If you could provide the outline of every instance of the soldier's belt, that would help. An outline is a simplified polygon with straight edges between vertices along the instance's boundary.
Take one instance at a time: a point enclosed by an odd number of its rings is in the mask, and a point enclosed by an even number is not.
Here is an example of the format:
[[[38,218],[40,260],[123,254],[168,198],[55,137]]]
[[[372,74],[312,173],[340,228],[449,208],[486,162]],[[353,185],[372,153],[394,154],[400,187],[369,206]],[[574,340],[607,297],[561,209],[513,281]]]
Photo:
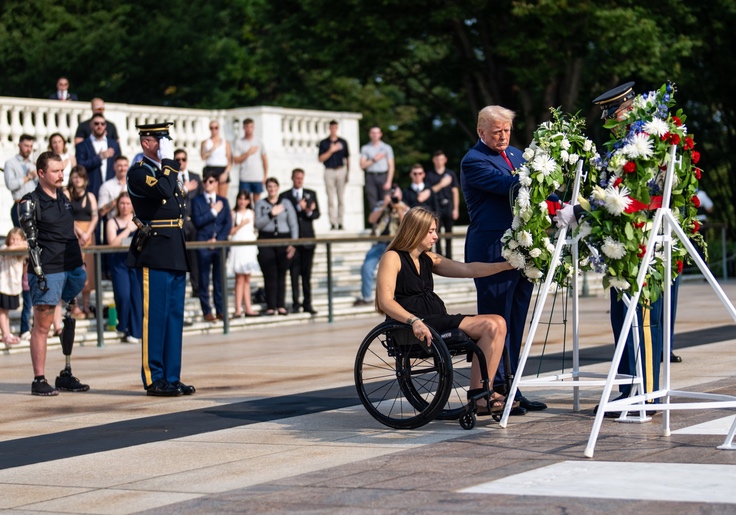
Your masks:
[[[184,222],[182,218],[177,219],[161,220],[153,220],[149,223],[150,227],[155,229],[158,228],[171,228],[173,227],[182,228]]]

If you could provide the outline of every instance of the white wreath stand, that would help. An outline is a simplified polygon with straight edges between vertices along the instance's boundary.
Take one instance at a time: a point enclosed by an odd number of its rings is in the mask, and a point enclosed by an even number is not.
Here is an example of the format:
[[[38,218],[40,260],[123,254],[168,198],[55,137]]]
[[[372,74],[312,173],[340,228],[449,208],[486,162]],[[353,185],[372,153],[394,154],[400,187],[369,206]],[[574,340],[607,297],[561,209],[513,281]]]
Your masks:
[[[670,410],[698,410],[736,407],[736,396],[674,390],[671,390],[670,363],[668,359],[663,359],[663,387],[656,391],[635,395],[624,399],[608,401],[618,366],[625,349],[626,338],[636,314],[636,306],[639,299],[647,268],[642,266],[637,277],[638,291],[631,299],[616,348],[585,453],[585,457],[592,457],[605,412],[610,411],[625,411],[636,404],[656,399],[663,399],[662,403],[656,405],[656,409],[663,411],[663,436],[670,436]],[[736,321],[736,310],[674,217],[670,209],[670,201],[675,164],[681,165],[681,161],[676,163],[676,145],[670,149],[662,206],[656,212],[642,263],[649,263],[656,244],[662,243],[665,253],[664,270],[671,270],[673,233],[688,252],[732,318]],[[663,331],[663,356],[669,356],[671,347],[670,321],[671,313],[671,275],[665,272],[666,279],[663,290],[663,308],[664,312]],[[724,442],[718,449],[736,450],[733,442],[736,431],[736,419],[730,429]],[[705,402],[692,402],[670,403],[671,397],[679,397]]]
[[[618,422],[645,422],[652,419],[646,415],[645,401],[661,398],[665,400],[655,408],[663,411],[663,436],[670,436],[669,410],[732,408],[736,407],[736,396],[671,390],[669,359],[663,360],[664,369],[662,373],[664,388],[650,393],[644,393],[641,360],[637,359],[636,376],[618,374],[617,370],[625,349],[628,333],[633,329],[634,346],[639,349],[636,309],[646,273],[646,267],[641,267],[637,279],[639,289],[633,298],[623,297],[628,308],[608,375],[579,371],[579,294],[577,286],[578,262],[578,238],[567,239],[567,226],[560,231],[553,256],[552,265],[540,293],[541,299],[537,304],[508,398],[513,399],[520,386],[539,386],[572,387],[574,393],[573,410],[579,411],[579,387],[605,386],[585,453],[585,457],[592,457],[604,415],[607,411],[622,412]],[[565,245],[571,246],[573,266],[572,299],[573,367],[570,373],[527,379],[521,379],[541,317],[562,250]],[[670,207],[670,201],[677,146],[673,145],[670,150],[662,207],[657,210],[642,263],[649,263],[656,243],[663,244],[665,252],[665,270],[671,270],[672,233],[674,233],[693,259],[731,316],[736,322],[736,310],[721,288],[704,262],[673,216]],[[663,355],[669,357],[671,345],[670,323],[671,311],[671,277],[666,273],[667,278],[664,290]],[[614,384],[632,384],[631,397],[614,401],[608,400]],[[723,444],[718,449],[736,450],[733,440],[736,433],[736,419],[731,427]],[[582,162],[578,162],[572,200],[576,204],[582,173]],[[500,423],[501,427],[506,428],[512,405],[509,401],[505,407]],[[680,397],[708,402],[670,404],[670,397]],[[628,411],[638,411],[639,417],[628,417]]]
[[[518,367],[507,398],[514,399],[519,386],[541,387],[548,386],[573,388],[573,411],[580,411],[579,388],[584,387],[601,387],[607,384],[607,374],[580,371],[579,348],[579,294],[577,282],[579,254],[578,245],[579,238],[567,239],[568,226],[559,231],[552,260],[552,264],[543,284],[533,316],[529,331],[520,356]],[[571,283],[572,295],[572,351],[573,363],[571,372],[533,378],[522,378],[523,374],[541,318],[562,251],[565,246],[571,246],[574,279]],[[636,376],[617,374],[612,378],[612,384],[632,384],[632,391],[643,392],[643,376],[640,360],[637,360]],[[582,159],[577,165],[572,197],[573,205],[577,203],[581,180],[584,180]],[[512,407],[512,402],[507,402],[499,426],[506,428]],[[631,419],[627,417],[627,421],[647,421],[645,407],[641,402],[640,417]],[[638,347],[638,331],[634,331],[635,341]]]

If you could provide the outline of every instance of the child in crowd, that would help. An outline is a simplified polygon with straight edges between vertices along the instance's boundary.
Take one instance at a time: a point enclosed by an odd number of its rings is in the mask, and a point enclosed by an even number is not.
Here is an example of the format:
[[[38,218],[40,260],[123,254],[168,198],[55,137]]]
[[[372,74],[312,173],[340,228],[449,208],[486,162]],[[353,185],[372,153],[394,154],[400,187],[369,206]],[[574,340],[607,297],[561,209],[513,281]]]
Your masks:
[[[251,304],[251,291],[250,284],[251,274],[260,270],[255,246],[235,246],[231,250],[228,266],[228,271],[235,274],[235,309],[234,318],[245,317],[259,316],[259,312],[253,311]],[[232,213],[233,226],[230,233],[232,241],[256,241],[256,236],[254,230],[254,213],[249,193],[245,191],[240,191],[237,196],[235,208]]]
[[[10,332],[9,311],[17,309],[20,305],[20,296],[22,290],[24,254],[18,256],[0,256],[0,330],[2,334],[2,340],[6,346],[16,345],[20,342],[19,338]],[[17,250],[27,250],[27,245],[23,231],[19,228],[12,228],[0,249]]]

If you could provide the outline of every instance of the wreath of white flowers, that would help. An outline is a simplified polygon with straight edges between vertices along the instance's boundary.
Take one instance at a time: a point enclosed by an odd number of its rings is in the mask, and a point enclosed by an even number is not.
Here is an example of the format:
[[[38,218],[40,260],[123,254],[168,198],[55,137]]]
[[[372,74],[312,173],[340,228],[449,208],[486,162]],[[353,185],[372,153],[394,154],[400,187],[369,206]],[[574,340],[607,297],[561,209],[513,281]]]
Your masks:
[[[604,126],[612,130],[611,139],[606,145],[609,150],[600,163],[600,185],[594,188],[590,197],[591,212],[585,217],[588,234],[584,236],[587,246],[597,248],[598,257],[590,256],[592,268],[604,274],[604,286],[618,288],[620,296],[624,293],[632,295],[638,290],[637,277],[648,238],[654,211],[661,203],[656,196],[661,196],[671,145],[676,145],[681,162],[675,169],[670,207],[685,233],[704,249],[703,237],[698,233],[697,209],[699,202],[696,194],[702,171],[695,166],[700,158],[699,152],[694,150],[695,143],[685,124],[686,118],[680,109],[673,115],[670,110],[674,104],[674,84],[665,84],[660,89],[636,96],[631,108],[623,121],[609,120]],[[643,305],[660,298],[665,277],[663,248],[656,248],[648,268],[640,299]],[[682,270],[687,252],[682,246],[674,246],[671,277],[675,278]]]
[[[591,168],[590,164],[600,158],[594,144],[582,133],[586,122],[576,116],[565,116],[560,109],[551,108],[552,119],[541,124],[535,132],[533,140],[523,153],[525,163],[513,172],[519,176],[519,189],[512,207],[513,219],[511,228],[507,230],[502,238],[503,245],[502,256],[532,282],[541,282],[552,266],[552,259],[555,247],[548,231],[552,226],[546,201],[551,195],[560,190],[571,191],[577,163],[581,159]],[[569,259],[563,259],[559,276],[561,282],[569,275],[571,268]]]

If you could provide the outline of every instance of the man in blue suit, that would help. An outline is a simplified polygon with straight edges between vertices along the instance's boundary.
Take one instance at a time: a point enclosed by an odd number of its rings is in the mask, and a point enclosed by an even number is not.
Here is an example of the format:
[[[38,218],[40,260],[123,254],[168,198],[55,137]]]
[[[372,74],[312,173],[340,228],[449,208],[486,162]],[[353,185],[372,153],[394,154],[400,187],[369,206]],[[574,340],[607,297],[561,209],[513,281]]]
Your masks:
[[[91,136],[76,145],[76,155],[77,163],[85,167],[89,178],[87,190],[97,197],[101,186],[104,182],[115,177],[114,162],[116,157],[121,154],[120,147],[116,140],[107,137],[106,130],[106,121],[102,114],[98,113],[92,116],[91,122],[92,132]]]
[[[511,129],[515,113],[500,106],[487,106],[479,112],[477,128],[479,141],[465,156],[461,163],[461,183],[470,219],[465,246],[465,262],[501,262],[502,236],[511,225],[513,218],[511,204],[518,177],[511,172],[523,163],[522,151],[509,145]],[[533,288],[533,284],[523,277],[517,269],[475,279],[477,291],[477,314],[497,314],[503,316],[507,325],[506,350],[509,356],[510,371],[505,371],[503,359],[494,380],[494,386],[499,389],[503,384],[505,373],[515,374],[518,364],[523,333]],[[547,407],[544,403],[527,400],[518,390],[516,400],[521,404],[512,410],[512,414],[523,415],[528,410],[543,410]]]
[[[232,226],[232,220],[228,202],[225,197],[217,195],[218,181],[215,171],[206,168],[203,175],[204,192],[192,200],[192,220],[197,230],[197,241],[227,241]],[[221,272],[222,268],[225,264],[221,256],[221,248],[199,248],[197,252],[199,267],[199,297],[205,320],[210,322],[223,319]],[[212,313],[209,294],[209,278],[211,272],[213,277],[213,297],[216,315]]]

